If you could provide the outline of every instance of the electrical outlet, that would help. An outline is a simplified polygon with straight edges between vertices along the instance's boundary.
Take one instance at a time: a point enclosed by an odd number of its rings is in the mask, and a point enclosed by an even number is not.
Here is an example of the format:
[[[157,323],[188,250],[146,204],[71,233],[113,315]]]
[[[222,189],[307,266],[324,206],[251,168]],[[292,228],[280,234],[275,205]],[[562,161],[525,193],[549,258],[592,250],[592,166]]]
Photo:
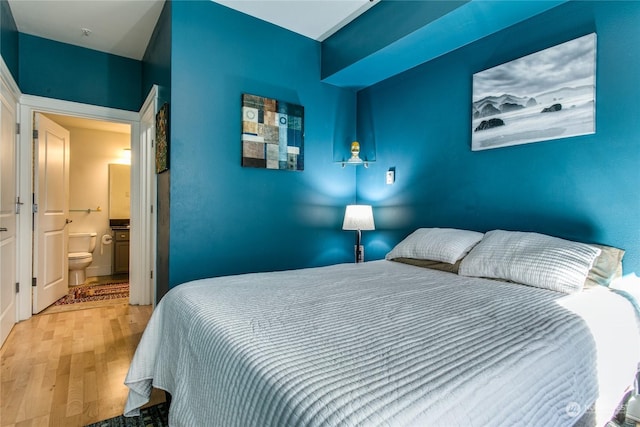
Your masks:
[[[389,185],[393,184],[395,180],[395,171],[393,170],[388,170],[386,173],[386,184]]]

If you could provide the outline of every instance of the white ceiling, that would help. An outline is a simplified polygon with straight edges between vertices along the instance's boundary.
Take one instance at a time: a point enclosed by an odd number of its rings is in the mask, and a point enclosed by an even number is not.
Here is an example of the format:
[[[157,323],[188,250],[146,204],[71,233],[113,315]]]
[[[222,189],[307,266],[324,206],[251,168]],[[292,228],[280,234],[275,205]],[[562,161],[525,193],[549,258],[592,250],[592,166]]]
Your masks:
[[[361,14],[376,4],[380,0],[236,0],[212,0],[218,3],[300,34],[315,40],[322,41],[327,38]]]
[[[138,60],[142,58],[164,4],[164,0],[8,0],[19,32]],[[378,1],[360,0],[214,0],[219,3],[319,41],[323,40],[372,6]]]

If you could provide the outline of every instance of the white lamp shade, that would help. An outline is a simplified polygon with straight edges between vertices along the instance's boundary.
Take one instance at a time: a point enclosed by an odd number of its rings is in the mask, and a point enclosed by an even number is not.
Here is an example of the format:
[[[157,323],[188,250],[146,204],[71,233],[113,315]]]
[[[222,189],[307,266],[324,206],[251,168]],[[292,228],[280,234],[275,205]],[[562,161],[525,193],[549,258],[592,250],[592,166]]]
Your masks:
[[[342,228],[344,230],[375,230],[374,220],[371,205],[347,205],[345,212],[344,220]]]

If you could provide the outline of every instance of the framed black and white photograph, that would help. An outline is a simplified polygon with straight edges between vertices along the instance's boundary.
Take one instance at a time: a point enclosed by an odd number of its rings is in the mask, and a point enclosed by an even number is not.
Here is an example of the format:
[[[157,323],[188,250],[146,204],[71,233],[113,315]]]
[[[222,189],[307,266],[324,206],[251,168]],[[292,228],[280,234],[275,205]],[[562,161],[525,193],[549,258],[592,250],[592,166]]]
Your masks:
[[[477,73],[473,75],[472,116],[472,150],[475,151],[570,137],[595,133],[595,79],[596,57],[596,34],[592,33],[581,37]]]

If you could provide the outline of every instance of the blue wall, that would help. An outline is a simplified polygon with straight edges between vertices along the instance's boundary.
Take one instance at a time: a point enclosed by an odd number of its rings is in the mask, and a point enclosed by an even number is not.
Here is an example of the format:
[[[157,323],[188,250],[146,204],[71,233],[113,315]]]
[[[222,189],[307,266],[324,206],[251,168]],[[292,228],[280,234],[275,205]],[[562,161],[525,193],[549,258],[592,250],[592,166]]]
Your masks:
[[[320,83],[320,43],[208,1],[177,1],[172,4],[172,71],[171,140],[170,287],[190,279],[243,272],[294,268],[352,261],[353,233],[340,231],[345,204],[353,202],[355,191],[355,170],[333,164],[333,143],[340,140],[347,144],[354,138],[356,93]],[[305,170],[301,172],[267,170],[241,167],[241,93],[254,94],[302,105],[305,109]]]
[[[171,54],[172,50],[171,41],[171,18],[172,2],[166,1],[155,27],[144,55],[142,65],[142,83],[143,91],[142,95],[144,100],[154,83],[158,85],[158,102],[160,108],[165,102],[171,104]],[[156,282],[156,301],[160,300],[169,289],[169,276],[170,208],[170,171],[165,171],[157,176],[157,204],[156,208],[157,218],[157,248],[155,272]]]
[[[465,4],[470,0],[424,1],[403,1],[399,0],[389,1],[381,0],[377,5],[358,17],[348,25],[342,28],[322,43],[322,79],[326,78],[381,50],[418,31],[444,15]],[[386,60],[387,64],[380,63],[378,68],[383,68],[391,62],[399,62],[397,56],[394,61]],[[374,73],[378,70],[370,70]]]
[[[0,0],[0,54],[16,82],[18,81],[18,34],[17,27],[11,10],[7,0]]]
[[[626,249],[625,270],[640,272],[640,168],[640,129],[636,103],[639,98],[640,59],[635,53],[640,42],[640,2],[576,2],[572,1],[358,92],[321,83],[321,44],[208,1],[178,1],[167,3],[143,63],[18,33],[5,0],[0,0],[2,24],[0,50],[24,93],[137,111],[151,83],[161,83],[171,104],[171,171],[159,176],[160,196],[164,202],[167,235],[159,249],[169,287],[198,277],[302,267],[352,261],[352,233],[340,231],[344,205],[356,201],[374,204],[377,231],[364,233],[367,259],[380,258],[404,235],[419,226],[448,226],[485,230],[497,228],[532,230],[579,240],[610,244]],[[470,117],[471,77],[473,73],[594,31],[598,33],[597,96],[597,134],[479,152],[470,152]],[[240,168],[240,94],[251,93],[305,105],[305,169],[302,173]],[[368,168],[342,168],[333,162],[356,136],[356,110],[358,123],[357,136],[364,148],[375,147],[376,162]],[[391,186],[384,185],[384,172],[394,166],[397,182]],[[365,45],[374,51],[390,41]],[[364,55],[345,53],[347,62]],[[55,66],[61,56],[68,67]]]
[[[368,169],[358,169],[358,198],[374,203],[377,231],[367,250],[370,257],[382,257],[403,235],[420,226],[451,226],[483,231],[496,228],[538,231],[572,239],[613,245],[626,249],[625,272],[640,272],[640,131],[638,116],[640,58],[637,54],[640,43],[640,2],[570,2],[364,90],[358,93],[358,138],[365,142],[373,140],[377,149],[377,162]],[[476,152],[470,150],[471,128],[470,108],[473,73],[586,34],[597,32],[596,134],[551,141]],[[384,172],[391,167],[396,167],[396,185],[384,185]]]
[[[164,102],[170,102],[171,72],[171,13],[172,1],[167,1],[164,5],[163,9],[159,17],[144,54],[142,62],[142,91],[141,95],[143,102],[154,84],[159,86],[161,100],[160,105]]]
[[[19,85],[22,93],[119,109],[134,111],[139,111],[142,102],[141,75],[141,62],[134,60],[21,33],[19,33]]]

